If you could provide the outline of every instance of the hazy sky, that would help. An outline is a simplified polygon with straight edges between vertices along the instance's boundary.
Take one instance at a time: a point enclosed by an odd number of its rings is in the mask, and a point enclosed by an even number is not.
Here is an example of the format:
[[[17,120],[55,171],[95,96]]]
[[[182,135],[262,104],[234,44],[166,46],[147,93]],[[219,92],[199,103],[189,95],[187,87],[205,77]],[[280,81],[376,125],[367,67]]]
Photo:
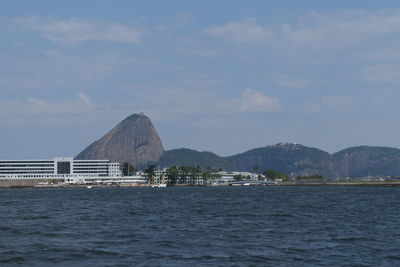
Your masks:
[[[398,1],[306,1],[248,1],[206,1],[97,1],[36,1],[1,0],[0,8],[0,159],[47,158],[58,156],[74,156],[93,141],[99,138],[124,118],[132,113],[143,112],[151,118],[162,140],[165,149],[185,147],[215,152],[220,155],[229,155],[257,147],[283,142],[294,142],[334,152],[349,146],[366,144],[400,147],[399,101],[400,97],[400,12]]]

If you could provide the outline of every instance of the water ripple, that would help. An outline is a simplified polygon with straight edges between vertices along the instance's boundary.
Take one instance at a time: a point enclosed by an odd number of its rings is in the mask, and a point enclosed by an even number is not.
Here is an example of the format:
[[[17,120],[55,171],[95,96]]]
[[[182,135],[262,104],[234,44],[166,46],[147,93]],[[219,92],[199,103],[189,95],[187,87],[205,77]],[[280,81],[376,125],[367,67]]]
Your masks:
[[[400,189],[396,188],[266,187],[236,188],[230,187],[191,187],[187,188],[167,188],[162,190],[147,188],[39,189],[0,190],[0,265],[42,265],[163,266],[378,266],[400,266],[400,256],[396,252],[400,244],[400,232],[397,228],[400,222]]]

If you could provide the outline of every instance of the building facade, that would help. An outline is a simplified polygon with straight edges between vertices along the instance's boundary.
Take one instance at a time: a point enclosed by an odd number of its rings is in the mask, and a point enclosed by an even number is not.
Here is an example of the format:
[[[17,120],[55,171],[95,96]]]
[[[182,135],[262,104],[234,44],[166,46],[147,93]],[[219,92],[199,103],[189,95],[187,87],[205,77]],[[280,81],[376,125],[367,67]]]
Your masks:
[[[82,179],[89,178],[99,178],[120,177],[121,173],[119,167],[119,163],[112,163],[108,160],[75,160],[70,157],[58,157],[51,160],[0,160],[0,179],[59,179],[78,178]]]
[[[190,173],[184,173],[181,171],[178,172],[178,176],[175,181],[172,181],[168,175],[167,168],[162,169],[154,171],[154,183],[157,184],[198,184],[198,185],[207,183],[205,181],[202,173],[198,173],[194,174]],[[140,171],[136,173],[139,176],[146,177],[147,180],[147,175],[144,171]]]

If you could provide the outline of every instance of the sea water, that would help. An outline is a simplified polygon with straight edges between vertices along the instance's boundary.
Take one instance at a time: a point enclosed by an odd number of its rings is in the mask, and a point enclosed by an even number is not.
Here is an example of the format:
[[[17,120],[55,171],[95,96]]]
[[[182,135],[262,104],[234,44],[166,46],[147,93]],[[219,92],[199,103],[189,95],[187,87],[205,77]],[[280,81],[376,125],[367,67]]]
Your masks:
[[[0,265],[46,266],[51,265],[74,266],[116,266],[340,266],[400,266],[400,188],[366,187],[307,187],[271,186],[267,187],[191,187],[169,188],[132,188],[0,189]]]

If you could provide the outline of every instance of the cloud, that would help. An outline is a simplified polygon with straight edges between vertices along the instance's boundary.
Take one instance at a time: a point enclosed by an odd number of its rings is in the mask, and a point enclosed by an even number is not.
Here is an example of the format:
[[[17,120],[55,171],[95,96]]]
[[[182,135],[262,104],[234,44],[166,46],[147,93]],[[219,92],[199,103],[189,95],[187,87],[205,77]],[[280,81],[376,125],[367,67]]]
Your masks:
[[[188,37],[184,37],[177,40],[178,45],[175,49],[177,52],[182,53],[200,56],[210,56],[214,57],[218,54],[216,50],[211,49],[204,47],[200,40],[193,38]]]
[[[245,112],[274,112],[282,110],[282,105],[278,99],[267,96],[261,92],[250,89],[245,89],[240,98],[232,98],[223,100],[220,104],[221,109],[224,110],[238,112],[236,111]]]
[[[204,30],[204,33],[229,41],[240,43],[261,43],[270,41],[274,37],[274,33],[270,30],[268,26],[259,25],[255,18],[248,18],[237,22],[229,22],[221,26],[213,26],[208,28]]]
[[[33,16],[31,17],[25,17],[14,19],[13,22],[14,28],[18,28],[23,30],[37,32],[46,39],[65,45],[74,45],[85,42],[92,41],[127,43],[136,44],[141,43],[143,33],[136,28],[131,26],[114,22],[109,22],[80,18],[73,18],[65,19]]]
[[[27,107],[31,112],[33,114],[75,114],[86,113],[92,109],[91,101],[90,97],[85,94],[78,91],[76,99],[72,101],[68,100],[63,102],[49,102],[36,98],[28,98],[26,101]]]
[[[175,15],[174,18],[174,22],[175,26],[180,27],[185,27],[192,23],[195,18],[195,16],[193,13],[189,12],[182,12],[180,13]]]
[[[129,91],[127,98],[132,100],[122,104],[118,105],[117,109],[123,114],[132,112],[132,104],[136,111],[142,111],[156,121],[163,121],[174,120],[180,118],[185,118],[192,116],[204,118],[229,117],[232,115],[240,113],[263,112],[276,112],[281,110],[282,106],[279,100],[268,96],[261,92],[249,89],[244,90],[240,97],[230,97],[222,96],[213,88],[200,90],[196,87],[168,87],[164,88],[160,87],[150,87],[146,85],[131,85]]]
[[[380,49],[375,51],[370,51],[362,53],[357,54],[358,59],[363,59],[377,61],[398,61],[400,58],[400,51],[397,49],[397,45],[396,47]]]
[[[35,98],[31,97],[23,101],[14,101],[4,100],[0,101],[0,116],[3,121],[8,121],[11,123],[16,121],[23,122],[27,120],[33,116],[42,115],[53,115],[76,114],[80,114],[87,113],[94,110],[96,107],[96,105],[92,104],[91,98],[83,92],[76,92],[76,99],[72,100],[68,100],[60,102],[50,102],[39,98]]]
[[[400,65],[396,63],[392,64],[381,64],[363,67],[360,71],[359,74],[360,79],[367,82],[388,83],[399,83],[400,81],[400,73],[399,69]]]
[[[204,33],[230,42],[255,44],[289,48],[296,47],[300,47],[311,50],[318,49],[331,49],[336,50],[352,48],[359,48],[357,45],[365,46],[369,41],[379,41],[386,36],[394,36],[400,32],[400,9],[390,9],[386,10],[358,10],[341,12],[325,13],[319,13],[313,12],[303,17],[299,18],[297,22],[293,23],[271,24],[263,25],[253,18],[248,18],[235,22],[229,22],[219,26],[213,26],[208,28],[203,31]]]
[[[217,85],[217,81],[211,77],[207,76],[209,75],[199,74],[193,74],[191,75],[187,75],[179,80],[179,81],[188,86],[192,88],[200,88],[202,89],[209,88]]]
[[[144,84],[126,84],[124,87],[127,101],[119,104],[116,108],[122,113],[132,113],[132,107],[134,107],[135,111],[142,111],[156,121],[172,120],[181,116],[194,115],[203,115],[209,112],[213,108],[209,108],[215,103],[216,96],[214,90],[201,90],[197,87],[193,88],[187,85],[183,87],[167,86],[169,87],[155,86]]]
[[[247,89],[243,92],[241,100],[240,98],[239,100],[240,106],[240,110],[245,111],[258,112],[262,112],[277,111],[281,110],[281,105],[279,101],[277,99],[269,97],[260,92],[249,89]]]
[[[353,101],[350,97],[346,96],[334,95],[330,95],[326,96],[321,96],[318,100],[314,101],[306,101],[304,104],[304,109],[309,112],[319,112],[329,110],[333,110],[334,112],[341,111],[348,112],[354,105]]]
[[[298,78],[285,74],[283,74],[273,73],[266,76],[270,79],[271,79],[277,84],[283,87],[294,88],[304,88],[309,86],[310,85],[310,81],[303,79]]]
[[[79,100],[81,100],[84,104],[88,105],[92,104],[90,103],[92,102],[90,97],[85,94],[81,92],[78,92],[77,95]]]
[[[6,90],[10,92],[17,90],[30,90],[35,89],[42,90],[49,90],[82,87],[82,83],[92,88],[106,88],[111,79],[115,74],[119,75],[129,73],[133,71],[144,73],[147,71],[174,71],[174,66],[171,64],[162,64],[158,62],[149,60],[144,60],[133,57],[126,56],[121,52],[108,51],[91,54],[77,55],[71,51],[53,50],[49,50],[38,53],[39,56],[23,56],[9,55],[6,57],[0,57],[0,69],[5,70],[0,73],[0,90]]]

